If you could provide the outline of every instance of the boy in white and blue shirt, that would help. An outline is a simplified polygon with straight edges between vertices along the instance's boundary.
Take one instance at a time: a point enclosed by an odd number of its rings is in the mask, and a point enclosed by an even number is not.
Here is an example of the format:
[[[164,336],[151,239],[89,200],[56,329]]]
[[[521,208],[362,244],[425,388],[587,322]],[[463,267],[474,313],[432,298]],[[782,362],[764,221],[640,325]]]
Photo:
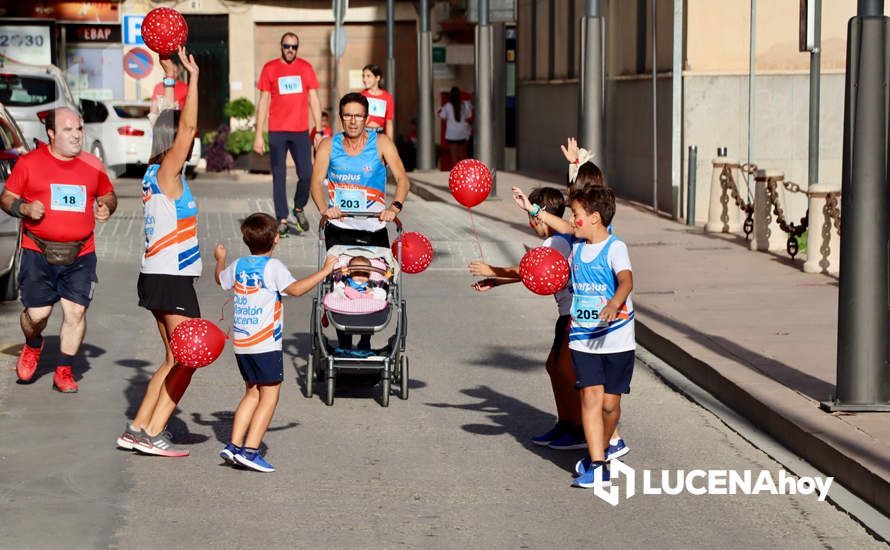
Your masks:
[[[615,200],[613,190],[596,187],[587,187],[571,191],[569,202],[573,215],[575,241],[570,260],[573,295],[569,341],[577,387],[581,398],[582,425],[588,446],[588,455],[577,462],[575,470],[578,475],[572,485],[586,488],[611,485],[605,461],[609,438],[619,421],[621,395],[629,392],[635,356],[634,313],[631,295],[633,284],[632,269],[626,245],[607,230],[615,213]],[[544,212],[535,212],[544,222],[558,230],[564,227],[565,221]],[[531,211],[533,205],[514,187],[514,195]]]
[[[280,260],[271,258],[271,253],[280,238],[275,218],[264,213],[256,213],[247,217],[241,225],[243,239],[252,254],[241,258],[225,267],[226,248],[218,244],[215,251],[216,264],[215,281],[225,290],[234,289],[233,345],[238,366],[246,385],[245,393],[236,410],[230,441],[219,454],[229,464],[239,464],[260,472],[274,472],[274,467],[259,454],[259,448],[276,408],[283,378],[283,355],[282,348],[283,320],[282,295],[299,296],[310,291],[330,274],[336,261],[335,257],[329,255],[322,269],[302,280],[296,280]]]

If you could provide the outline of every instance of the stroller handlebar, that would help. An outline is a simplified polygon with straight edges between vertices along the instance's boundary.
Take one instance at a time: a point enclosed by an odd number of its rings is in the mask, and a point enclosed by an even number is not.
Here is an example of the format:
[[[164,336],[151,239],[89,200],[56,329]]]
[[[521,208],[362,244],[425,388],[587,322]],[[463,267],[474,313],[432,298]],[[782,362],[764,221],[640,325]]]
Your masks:
[[[381,212],[372,212],[368,211],[366,212],[352,212],[338,219],[351,218],[378,218]],[[319,232],[322,232],[327,224],[331,219],[323,215],[322,214],[319,225]],[[402,232],[402,223],[397,216],[390,222],[395,224],[398,232]]]

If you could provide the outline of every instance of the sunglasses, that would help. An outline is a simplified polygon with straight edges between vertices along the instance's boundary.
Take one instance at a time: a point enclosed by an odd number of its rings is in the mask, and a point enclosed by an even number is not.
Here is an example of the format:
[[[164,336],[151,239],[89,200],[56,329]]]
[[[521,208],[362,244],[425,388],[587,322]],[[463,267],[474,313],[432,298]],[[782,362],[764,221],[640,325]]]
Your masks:
[[[281,48],[283,49],[287,49],[295,51],[297,51],[299,47],[299,44],[293,45],[295,44],[281,44]]]

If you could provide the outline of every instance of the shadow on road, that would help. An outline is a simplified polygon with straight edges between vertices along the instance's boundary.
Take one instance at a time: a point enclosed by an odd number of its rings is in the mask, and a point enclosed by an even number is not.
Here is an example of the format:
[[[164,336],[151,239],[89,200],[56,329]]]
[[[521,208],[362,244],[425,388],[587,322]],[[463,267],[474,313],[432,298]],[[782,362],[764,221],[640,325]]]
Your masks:
[[[211,428],[217,441],[223,444],[229,443],[230,439],[235,412],[234,410],[228,410],[224,411],[217,411],[210,414],[210,418],[205,418],[199,413],[192,413],[192,421],[196,424]],[[292,421],[286,424],[278,426],[269,426],[266,432],[280,431],[293,428],[299,426],[299,423]]]
[[[428,406],[440,408],[452,408],[485,413],[490,423],[486,424],[480,423],[465,424],[461,427],[466,432],[481,436],[495,436],[508,434],[529,451],[569,472],[573,472],[575,464],[583,451],[570,452],[553,450],[546,447],[536,446],[530,442],[531,437],[548,429],[555,423],[555,416],[540,410],[511,396],[496,391],[485,385],[461,390],[464,395],[480,400],[475,403],[456,404],[444,403],[427,403]]]
[[[146,361],[138,359],[124,359],[116,361],[116,365],[134,369],[133,375],[127,378],[128,385],[123,392],[128,403],[126,413],[126,419],[131,420],[135,417],[144,395],[149,382],[157,367]],[[182,444],[193,444],[205,442],[209,437],[199,434],[191,433],[186,422],[179,418],[181,410],[177,407],[168,421],[166,429],[174,436],[174,442]]]

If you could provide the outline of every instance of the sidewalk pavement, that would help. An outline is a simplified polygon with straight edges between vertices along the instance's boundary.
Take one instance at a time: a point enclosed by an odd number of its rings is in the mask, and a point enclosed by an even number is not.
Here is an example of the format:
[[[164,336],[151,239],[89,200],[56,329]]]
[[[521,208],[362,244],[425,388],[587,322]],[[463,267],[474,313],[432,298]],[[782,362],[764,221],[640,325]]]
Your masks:
[[[826,413],[819,408],[819,402],[834,397],[836,370],[838,280],[828,276],[802,273],[802,260],[749,250],[743,236],[707,233],[652,213],[646,206],[620,200],[612,228],[628,245],[634,272],[637,341],[798,455],[838,481],[881,512],[890,517],[890,413]],[[473,208],[475,215],[512,222],[525,221],[509,195],[511,186],[518,186],[528,193],[535,186],[550,185],[562,189],[563,182],[542,181],[514,173],[497,173],[497,196]],[[444,201],[463,209],[449,194],[447,172],[410,172],[412,192],[425,199]]]

